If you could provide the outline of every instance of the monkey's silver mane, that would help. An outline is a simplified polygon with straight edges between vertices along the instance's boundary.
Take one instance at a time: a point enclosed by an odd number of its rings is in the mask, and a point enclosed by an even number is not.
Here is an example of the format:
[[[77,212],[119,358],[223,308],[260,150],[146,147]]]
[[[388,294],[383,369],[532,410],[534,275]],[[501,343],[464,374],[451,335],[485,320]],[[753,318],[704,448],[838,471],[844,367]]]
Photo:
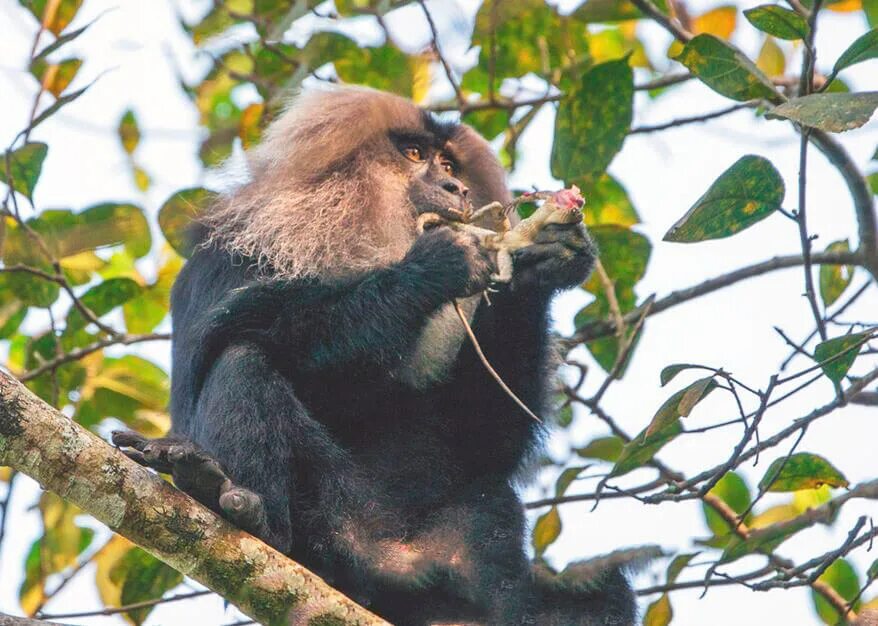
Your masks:
[[[207,245],[215,245],[250,260],[269,273],[282,278],[300,278],[346,276],[401,260],[415,238],[415,211],[407,197],[405,177],[387,165],[386,133],[393,128],[423,126],[423,111],[404,98],[366,88],[330,86],[306,90],[296,95],[288,109],[267,128],[262,143],[247,154],[249,180],[218,199],[199,219],[208,228]],[[492,200],[506,201],[509,197],[504,172],[484,139],[466,125],[460,125],[450,141],[462,171],[461,177],[471,190],[471,198],[476,206]]]

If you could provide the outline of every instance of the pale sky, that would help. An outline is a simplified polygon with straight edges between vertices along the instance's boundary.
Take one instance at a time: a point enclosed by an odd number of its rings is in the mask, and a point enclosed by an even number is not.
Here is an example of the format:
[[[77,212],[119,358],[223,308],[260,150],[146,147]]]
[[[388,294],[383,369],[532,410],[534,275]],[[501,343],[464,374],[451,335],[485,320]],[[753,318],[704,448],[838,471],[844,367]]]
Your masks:
[[[193,78],[206,63],[175,23],[173,4],[167,0],[86,0],[74,24],[81,25],[103,14],[85,35],[64,49],[86,57],[73,89],[101,76],[88,93],[36,130],[33,137],[51,146],[34,199],[38,208],[82,208],[107,199],[140,203],[152,214],[172,192],[202,182],[197,153],[197,113],[176,83],[175,66]],[[772,160],[787,182],[786,208],[794,208],[799,139],[787,123],[758,119],[748,110],[705,125],[693,125],[657,134],[630,136],[609,170],[625,185],[644,222],[636,228],[654,243],[650,265],[636,293],[663,295],[746,264],[800,251],[795,224],[777,214],[731,239],[688,245],[661,242],[662,235],[728,166],[744,154],[757,154]],[[771,328],[777,324],[797,339],[809,334],[813,321],[803,293],[802,271],[798,268],[766,275],[651,317],[627,376],[610,388],[603,405],[631,435],[643,428],[658,407],[676,388],[660,389],[657,375],[667,363],[694,362],[722,366],[753,386],[762,388],[789,350]],[[547,552],[556,565],[630,545],[658,543],[670,550],[693,551],[692,538],[708,536],[698,502],[647,507],[632,500],[607,500],[592,512],[590,504],[562,506],[564,534]],[[672,594],[676,625],[818,624],[806,589],[757,593],[738,587],[722,587],[699,599],[701,589]],[[23,71],[35,22],[16,0],[0,0],[0,145],[7,145],[25,122],[35,84]],[[875,477],[876,410],[852,405],[811,426],[799,449],[819,453],[833,460],[853,484]],[[812,148],[808,190],[809,224],[819,251],[836,239],[857,239],[850,197],[837,172]],[[19,614],[17,599],[24,557],[38,530],[34,516],[25,512],[38,498],[35,483],[20,479],[0,562],[0,612]],[[635,105],[635,124],[655,123],[725,107],[729,102],[693,80],[652,103],[640,92]],[[675,440],[659,456],[675,469],[691,473],[725,460],[740,433],[736,428]],[[548,171],[552,110],[548,106],[521,141],[523,155],[511,181],[521,187],[558,188]],[[814,528],[785,543],[779,552],[801,562],[839,545],[858,516],[877,513],[873,502],[850,501],[833,528]],[[219,598],[212,597],[157,607],[146,622],[153,625],[224,624],[236,619]],[[862,15],[825,14],[817,36],[818,65],[825,69],[867,27]],[[154,179],[146,195],[134,189],[115,129],[122,112],[133,106],[144,134],[136,158]],[[824,380],[767,414],[763,427],[771,432],[832,398],[832,386]],[[46,609],[57,613],[101,608],[88,569]],[[580,414],[569,435],[552,439],[551,450],[557,456],[606,432],[599,421]],[[878,142],[878,122],[840,137],[858,164],[865,167]],[[392,30],[406,32],[408,46],[425,41],[428,33],[419,10],[404,10],[389,19]],[[688,418],[701,425],[736,415],[729,398],[715,393]],[[878,90],[878,60],[848,69],[842,77],[856,90]],[[558,329],[569,333],[573,315],[590,297],[573,291],[557,300],[555,314]],[[735,42],[752,56],[758,49],[759,37],[740,15]],[[640,30],[657,60],[670,38],[651,23]],[[845,319],[874,318],[878,300],[875,289]],[[161,364],[169,363],[167,343],[140,346],[136,350]],[[767,454],[756,467],[741,468],[752,488],[776,455]],[[467,59],[461,38],[449,37],[444,48],[457,63]],[[851,557],[862,575],[876,556],[861,549]],[[122,624],[117,616],[67,621],[77,624]],[[595,389],[602,379],[594,364],[585,389]],[[693,0],[689,2],[694,14],[719,3]],[[743,571],[762,563],[755,556],[728,571]],[[465,22],[474,12],[477,2],[460,2]],[[698,579],[704,570],[684,572],[683,579]],[[852,289],[862,284],[866,275],[857,271]],[[440,28],[457,23],[440,14]],[[179,2],[188,14],[197,14],[191,3]],[[635,581],[642,586],[653,583],[649,574]],[[768,497],[762,507],[782,499]],[[655,568],[663,582],[664,565]]]

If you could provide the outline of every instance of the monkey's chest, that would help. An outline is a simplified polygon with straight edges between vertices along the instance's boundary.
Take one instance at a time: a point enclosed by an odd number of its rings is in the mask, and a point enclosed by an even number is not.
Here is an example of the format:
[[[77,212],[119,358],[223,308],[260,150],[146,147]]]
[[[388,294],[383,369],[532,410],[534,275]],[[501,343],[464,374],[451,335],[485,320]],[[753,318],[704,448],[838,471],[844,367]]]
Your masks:
[[[412,350],[395,374],[398,379],[419,390],[426,389],[447,379],[463,345],[467,338],[466,331],[453,305],[449,302],[431,316]],[[480,301],[481,295],[476,295],[459,301],[467,319],[471,322]]]

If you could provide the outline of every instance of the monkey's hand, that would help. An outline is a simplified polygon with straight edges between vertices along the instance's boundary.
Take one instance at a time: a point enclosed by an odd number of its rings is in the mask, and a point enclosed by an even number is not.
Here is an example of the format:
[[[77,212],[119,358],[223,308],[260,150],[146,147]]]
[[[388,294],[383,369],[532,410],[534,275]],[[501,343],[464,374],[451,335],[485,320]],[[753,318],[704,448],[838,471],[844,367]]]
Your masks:
[[[517,292],[537,291],[551,293],[552,291],[571,288],[585,281],[593,268],[597,253],[596,246],[581,223],[571,224],[550,223],[545,225],[534,237],[533,244],[513,251],[513,272],[512,291]]]
[[[472,295],[481,292],[488,286],[495,267],[489,251],[481,245],[477,236],[445,226],[429,228],[416,241],[406,256],[404,264],[417,271],[418,279],[434,284],[443,294],[446,300]]]
[[[172,475],[176,486],[208,507],[227,518],[236,526],[264,539],[268,530],[266,513],[260,496],[245,488],[233,484],[218,461],[186,439],[174,437],[150,439],[132,431],[113,431],[111,440],[128,457],[146,467]]]

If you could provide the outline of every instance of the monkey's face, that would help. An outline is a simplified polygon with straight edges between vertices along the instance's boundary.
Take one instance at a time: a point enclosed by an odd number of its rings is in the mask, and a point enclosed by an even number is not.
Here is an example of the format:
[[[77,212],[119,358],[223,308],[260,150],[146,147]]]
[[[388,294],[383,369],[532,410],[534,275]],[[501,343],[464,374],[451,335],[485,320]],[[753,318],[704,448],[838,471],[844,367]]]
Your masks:
[[[432,132],[413,131],[395,131],[390,134],[391,143],[399,154],[398,165],[403,171],[408,182],[407,187],[408,198],[417,214],[434,212],[451,219],[459,218],[462,211],[469,207],[468,188],[460,178],[459,165],[453,154]]]

